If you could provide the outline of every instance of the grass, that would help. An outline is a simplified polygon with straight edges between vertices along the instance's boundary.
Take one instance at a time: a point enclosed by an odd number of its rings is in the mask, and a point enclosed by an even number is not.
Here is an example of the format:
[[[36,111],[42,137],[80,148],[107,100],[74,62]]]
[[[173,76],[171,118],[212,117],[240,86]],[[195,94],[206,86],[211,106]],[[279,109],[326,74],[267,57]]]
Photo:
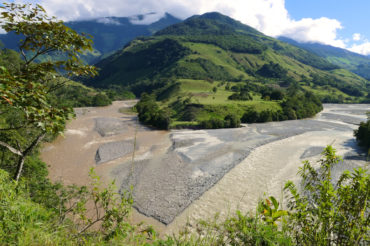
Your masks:
[[[242,76],[246,78],[250,77],[244,72],[238,69],[237,70],[238,64],[231,58],[230,53],[214,45],[209,44],[195,43],[184,43],[185,46],[191,49],[197,53],[199,54],[194,54],[187,57],[188,59],[192,59],[201,58],[206,59],[214,63],[215,65],[222,66],[231,74],[236,77],[241,75]]]
[[[263,100],[259,94],[252,94],[254,100],[248,101],[230,100],[227,98],[235,92],[225,89],[227,84],[231,87],[238,84],[238,82],[227,82],[217,81],[211,82],[203,80],[181,79],[177,81],[181,83],[179,92],[161,105],[162,108],[170,105],[176,101],[179,97],[184,99],[190,97],[191,103],[203,105],[200,109],[196,111],[196,121],[183,121],[181,117],[177,118],[175,117],[170,127],[173,128],[179,128],[187,126],[191,127],[197,125],[197,122],[207,120],[214,118],[222,119],[222,121],[227,114],[234,114],[241,118],[246,111],[250,108],[253,108],[259,112],[266,110],[270,110],[274,111],[281,110],[280,101],[269,101]],[[217,88],[216,92],[213,91],[213,88]],[[180,114],[181,116],[181,112],[176,112]]]
[[[183,79],[178,81],[181,82],[181,92],[182,94],[191,96],[193,102],[205,105],[225,105],[244,106],[254,107],[258,110],[271,109],[280,109],[280,107],[276,101],[268,101],[262,100],[259,95],[253,94],[253,101],[240,101],[228,100],[228,97],[234,93],[234,92],[225,89],[226,83],[223,86],[221,81],[215,81],[212,83],[202,80],[197,80]],[[236,82],[229,82],[230,87],[239,84]],[[212,90],[216,86],[217,90],[215,94]]]
[[[356,98],[354,97],[349,96],[338,89],[333,87],[327,86],[329,87],[322,86],[312,87],[306,86],[302,86],[302,88],[308,91],[312,92],[316,95],[321,98],[323,98],[327,96],[333,96],[335,97],[342,96],[342,99],[343,97],[345,103],[353,103]]]

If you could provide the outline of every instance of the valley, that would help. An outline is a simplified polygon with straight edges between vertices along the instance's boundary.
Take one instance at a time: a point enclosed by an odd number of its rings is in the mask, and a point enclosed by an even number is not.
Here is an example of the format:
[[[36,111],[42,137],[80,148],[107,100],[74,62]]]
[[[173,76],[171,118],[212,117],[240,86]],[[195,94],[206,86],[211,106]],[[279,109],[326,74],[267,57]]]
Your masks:
[[[94,108],[75,108],[77,118],[68,124],[64,137],[59,137],[52,143],[44,144],[41,156],[49,167],[49,178],[54,181],[62,181],[66,184],[86,185],[88,171],[92,166],[106,182],[115,178],[119,190],[126,190],[132,185],[136,211],[133,215],[133,221],[144,221],[155,226],[157,230],[163,233],[175,232],[186,224],[194,225],[197,220],[210,218],[219,212],[223,217],[237,209],[248,211],[255,208],[258,200],[266,194],[281,198],[282,187],[287,179],[297,181],[297,171],[303,160],[318,160],[322,149],[327,145],[332,144],[344,158],[344,162],[336,167],[334,176],[340,174],[343,170],[366,165],[365,157],[358,148],[352,133],[360,122],[366,119],[365,114],[370,105],[341,105],[325,104],[323,111],[314,118],[302,120],[243,125],[241,128],[209,130],[183,130],[161,131],[150,129],[139,124],[136,115],[126,113],[137,101],[116,101],[111,106]]]
[[[273,34],[260,26],[215,9],[179,15],[165,8],[158,12],[138,12],[128,9],[114,16],[96,12],[85,18],[75,16],[68,20],[59,10],[54,18],[41,4],[12,2],[1,6],[0,64],[0,244],[11,245],[306,245],[365,245],[369,240],[369,215],[370,179],[369,174],[370,140],[370,58],[350,51],[366,53],[366,46],[335,48],[322,41],[330,32],[322,32],[313,40],[307,39],[311,32],[294,28],[282,32],[286,37]],[[369,41],[359,33],[353,33],[353,41]],[[321,28],[319,24],[327,18],[314,20],[314,29]],[[300,22],[292,19],[288,23],[296,25]]]

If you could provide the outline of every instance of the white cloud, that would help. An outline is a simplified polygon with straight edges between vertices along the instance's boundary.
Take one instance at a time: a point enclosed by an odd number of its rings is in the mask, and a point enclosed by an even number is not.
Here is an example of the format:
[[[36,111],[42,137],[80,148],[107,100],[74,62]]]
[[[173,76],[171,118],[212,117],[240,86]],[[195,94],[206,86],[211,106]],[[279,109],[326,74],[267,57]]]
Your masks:
[[[354,33],[352,37],[354,41],[358,41],[361,40],[361,34],[359,33]]]
[[[96,22],[108,25],[120,25],[122,24],[118,21],[112,18],[108,17],[101,17],[103,18],[98,18],[96,21]]]
[[[358,53],[364,55],[370,55],[370,41],[367,40],[361,44],[356,44],[351,47],[352,48],[349,48],[350,51]]]
[[[65,20],[84,19],[111,16],[131,16],[139,14],[146,14],[152,12],[158,13],[145,20],[145,23],[156,21],[167,12],[181,18],[186,18],[194,14],[201,14],[205,12],[216,11],[223,13],[251,26],[268,35],[273,36],[277,36],[284,35],[305,42],[318,42],[344,47],[344,42],[337,38],[336,31],[341,28],[340,22],[336,20],[327,18],[294,20],[289,15],[285,7],[285,0],[230,0],[226,1],[222,0],[103,0],[40,0],[39,2],[51,13]]]
[[[51,14],[65,20],[87,19],[114,16],[120,17],[125,16],[133,16],[155,12],[156,14],[149,15],[143,20],[136,20],[132,22],[143,24],[153,22],[157,20],[163,16],[165,12],[170,13],[179,18],[186,18],[195,14],[201,14],[212,11],[218,11],[253,27],[266,34],[274,37],[281,36],[286,36],[302,42],[318,42],[344,48],[346,47],[346,41],[338,37],[337,33],[342,27],[341,23],[337,20],[323,17],[315,19],[307,18],[296,20],[290,17],[285,5],[285,0],[182,0],[36,0]]]

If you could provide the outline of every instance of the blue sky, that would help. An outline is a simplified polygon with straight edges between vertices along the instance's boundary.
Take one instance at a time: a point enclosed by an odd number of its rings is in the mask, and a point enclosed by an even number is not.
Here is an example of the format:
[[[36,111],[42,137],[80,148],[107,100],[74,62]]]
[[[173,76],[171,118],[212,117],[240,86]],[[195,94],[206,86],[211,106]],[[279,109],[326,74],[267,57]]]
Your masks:
[[[213,11],[218,11],[251,26],[272,37],[286,36],[301,42],[317,42],[343,48],[366,55],[370,55],[370,30],[368,26],[370,22],[370,0],[14,0],[18,2],[26,3],[37,2],[46,8],[48,13],[66,21],[73,20],[99,18],[111,16],[130,16],[155,12],[157,15],[151,15],[142,21],[143,25],[157,20],[167,12],[184,19],[193,15]]]
[[[286,0],[285,5],[291,17],[295,19],[300,19],[309,17],[312,18],[328,17],[340,21],[343,28],[338,31],[338,35],[341,39],[349,41],[349,44],[358,43],[367,39],[370,39],[370,0],[298,0]],[[360,34],[360,40],[356,41],[353,40],[353,34],[358,33]]]

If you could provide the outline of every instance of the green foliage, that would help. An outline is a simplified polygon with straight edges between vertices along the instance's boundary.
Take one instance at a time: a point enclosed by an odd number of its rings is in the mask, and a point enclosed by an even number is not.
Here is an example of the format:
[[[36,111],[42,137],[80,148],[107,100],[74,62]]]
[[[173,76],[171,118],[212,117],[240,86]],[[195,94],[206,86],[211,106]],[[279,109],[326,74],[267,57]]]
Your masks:
[[[109,99],[113,100],[111,101],[120,100],[124,100],[135,99],[136,97],[134,93],[128,90],[121,86],[117,85],[111,85],[105,91]]]
[[[1,67],[5,67],[11,73],[19,73],[23,62],[21,58],[19,53],[13,50],[7,49],[2,49],[0,53],[0,65]]]
[[[257,210],[263,217],[262,218],[266,223],[272,225],[277,226],[277,221],[278,221],[284,216],[288,215],[287,211],[279,209],[280,206],[278,201],[277,201],[275,197],[271,196],[269,198],[260,201]]]
[[[305,118],[314,116],[316,113],[320,112],[323,108],[320,100],[311,93],[307,92],[303,94],[297,94],[293,96],[289,96],[283,101],[281,103],[282,110],[276,111],[268,110],[264,110],[259,112],[252,108],[250,108],[242,115],[241,121],[245,123],[258,123],[274,121],[292,120]]]
[[[110,85],[134,86],[134,84],[141,83],[146,80],[153,80],[161,79],[157,76],[161,73],[161,78],[171,77],[167,75],[168,70],[172,65],[185,56],[192,52],[177,41],[173,39],[159,39],[161,40],[150,41],[143,43],[139,43],[132,48],[130,45],[123,50],[97,63],[96,66],[101,69],[99,75],[94,79],[87,82],[90,85],[107,88]],[[139,93],[133,90],[136,95],[140,95],[143,91]]]
[[[262,34],[254,29],[237,21],[236,21],[229,17],[216,12],[208,13],[199,16],[194,16],[188,19],[183,22],[170,26],[156,33],[157,36],[162,35],[175,35],[180,36],[193,35],[197,36],[202,35],[227,35],[234,34],[238,32],[241,34],[252,34],[257,35]]]
[[[273,90],[269,96],[271,100],[283,100],[285,96],[283,92],[280,90]]]
[[[360,146],[362,146],[368,149],[368,154],[370,154],[370,119],[369,119],[365,122],[361,122],[359,128],[354,131],[354,134]]]
[[[312,74],[312,81],[314,84],[323,86],[325,85],[329,85],[337,88],[343,92],[349,95],[353,96],[360,97],[364,95],[359,86],[351,85],[347,83],[341,79],[339,79],[333,76],[320,76],[316,74]]]
[[[71,112],[69,108],[52,108],[47,101],[47,96],[49,91],[48,87],[40,83],[28,80],[28,79],[21,76],[15,76],[3,67],[0,67],[0,77],[1,81],[0,90],[2,100],[1,102],[2,110],[14,109],[24,113],[26,121],[22,127],[35,127],[47,132],[57,133],[63,130],[66,119],[70,116]],[[19,126],[10,126],[13,127],[21,127]]]
[[[238,93],[234,93],[227,98],[230,100],[240,100],[244,101],[253,100],[253,97],[246,91],[242,91]]]
[[[155,234],[145,233],[143,228],[137,227],[128,222],[128,216],[131,210],[132,204],[132,198],[129,192],[124,194],[120,194],[116,193],[116,188],[112,182],[107,188],[103,188],[99,177],[92,171],[90,172],[91,182],[90,186],[86,187],[69,186],[67,187],[59,186],[55,190],[57,196],[50,198],[50,203],[53,203],[53,207],[45,207],[46,202],[40,204],[30,200],[28,191],[23,180],[16,182],[10,179],[8,173],[0,169],[0,238],[1,244],[8,245],[109,245],[118,243],[143,245],[156,235]],[[89,208],[95,208],[92,214]]]
[[[342,68],[347,69],[369,80],[370,78],[370,58],[347,50],[327,45],[316,43],[299,43],[293,40],[286,38],[278,38],[283,41],[304,49],[317,55],[321,57],[332,64]],[[314,62],[318,64],[321,64],[321,62]]]
[[[226,88],[238,86],[237,92],[245,91],[261,94],[263,101],[279,101],[285,99],[285,91],[281,87],[286,88],[294,82],[298,85],[304,83],[308,89],[327,101],[340,100],[339,94],[344,98],[343,102],[358,101],[364,101],[367,81],[345,70],[340,69],[316,55],[304,50],[266,36],[250,27],[218,13],[208,13],[203,15],[191,17],[183,22],[169,27],[159,32],[155,36],[148,38],[137,38],[121,50],[97,64],[101,69],[101,75],[95,79],[86,82],[90,85],[106,89],[110,84],[118,84],[131,91],[137,96],[144,92],[160,91],[170,88],[173,84],[182,80],[217,81],[240,82],[240,86],[236,84],[223,86],[217,88],[222,94],[217,92],[207,100],[205,94],[213,88],[201,92],[194,102],[205,105],[212,104],[226,105],[240,103],[227,101],[229,96],[245,105],[250,97],[236,94],[232,96],[225,92]],[[157,94],[157,98],[163,107],[174,101],[177,96],[193,90],[181,87],[179,91],[164,96]],[[313,89],[311,87],[328,85],[325,90]],[[336,88],[340,89],[344,93],[332,93]],[[254,93],[254,101],[260,102]],[[334,100],[328,96],[335,96]]]
[[[215,45],[225,50],[228,50],[234,52],[240,53],[261,54],[267,47],[262,44],[257,42],[252,38],[246,36],[240,35],[207,35],[197,36],[191,33],[191,35],[183,37],[187,40],[191,42],[211,44]]]
[[[285,78],[287,73],[287,71],[278,64],[276,63],[271,62],[266,64],[265,64],[257,71],[259,75],[266,77],[275,78]]]
[[[174,84],[170,84],[167,86],[156,90],[157,97],[156,99],[160,101],[164,100],[169,99],[173,96],[177,94],[180,90],[180,83],[172,83]]]
[[[77,82],[69,81],[65,83],[59,84],[57,81],[53,83],[50,83],[56,86],[48,95],[48,100],[51,105],[59,107],[77,107],[100,106],[106,106],[111,104],[111,97],[115,99],[118,97],[116,94],[111,94],[108,96],[109,91],[105,93],[103,92],[97,92],[96,90],[87,87]]]
[[[284,114],[291,120],[296,119],[300,119],[314,116],[316,113],[320,112],[323,108],[321,103],[319,99],[311,93],[307,92],[303,94],[298,94],[294,96],[290,97],[289,97],[284,101],[282,102],[282,106]]]
[[[307,160],[299,172],[302,178],[302,187],[300,191],[291,181],[286,183],[285,190],[288,197],[288,210],[283,210],[278,202],[273,196],[260,201],[255,215],[248,214],[244,215],[238,210],[235,216],[229,216],[225,221],[220,223],[216,216],[214,221],[199,221],[194,232],[186,230],[178,235],[167,240],[170,245],[367,245],[369,241],[369,225],[370,221],[368,200],[370,193],[370,177],[367,171],[360,168],[352,172],[346,171],[341,175],[337,181],[332,180],[331,170],[340,160],[332,147],[328,146],[323,152],[324,158],[320,160],[320,167],[315,170]]]
[[[166,110],[160,109],[158,105],[155,100],[154,95],[149,95],[145,93],[143,94],[142,94],[140,102],[136,104],[136,111],[137,109],[139,119],[142,123],[150,125],[156,127],[156,128],[165,130],[169,129],[169,128],[171,121],[169,114]]]
[[[92,66],[84,65],[79,59],[79,54],[85,50],[92,50],[92,41],[84,36],[79,34],[71,29],[65,26],[63,22],[47,16],[44,9],[39,4],[34,7],[30,4],[20,5],[13,3],[8,4],[3,4],[1,15],[2,18],[1,25],[4,30],[8,32],[13,32],[18,35],[22,35],[25,37],[20,41],[19,48],[27,66],[23,67],[23,76],[27,75],[31,78],[37,79],[49,72],[54,72],[57,70],[63,70],[67,72],[71,75],[85,75],[94,74],[95,70]],[[30,65],[35,59],[41,55],[52,52],[63,52],[67,58],[66,60],[44,62]],[[25,55],[27,51],[32,51],[33,54],[30,58]]]
[[[289,210],[288,224],[290,233],[294,239],[295,243],[299,245],[356,245],[365,244],[370,240],[369,235],[369,228],[370,218],[368,214],[369,208],[368,200],[370,193],[370,178],[368,173],[364,170],[360,168],[354,170],[351,174],[347,171],[342,174],[337,182],[332,181],[332,168],[339,163],[340,159],[336,154],[334,149],[329,145],[323,152],[324,158],[320,160],[320,167],[317,171],[307,160],[299,172],[302,178],[303,192],[299,193],[297,188],[292,182],[288,182],[285,186],[285,190],[289,191],[290,195],[289,200]]]
[[[224,120],[222,120],[218,118],[212,118],[208,120],[202,121],[199,124],[201,128],[208,129],[230,128],[235,128],[240,127],[240,123],[241,123],[240,119],[237,115],[233,114],[229,114],[225,116]]]
[[[287,46],[286,44],[280,43],[276,43],[275,49],[280,53],[293,58],[307,65],[320,69],[325,70],[330,70],[337,69],[341,66],[339,64],[335,64],[330,61],[329,61],[324,58],[320,57],[320,55],[315,52],[312,53],[311,50],[305,50],[304,47],[305,44],[301,44],[292,40],[285,38],[279,38],[280,40],[291,44],[298,47],[302,47],[304,49],[295,48],[297,47]]]
[[[92,100],[92,106],[106,106],[111,104],[112,102],[105,93],[99,93],[95,95]]]
[[[225,69],[225,67],[214,64],[211,60],[207,59],[199,58],[194,59],[190,60],[185,64],[179,64],[174,68],[173,72],[175,76],[185,78],[196,79],[200,79],[211,80],[209,79],[218,80],[234,80],[233,76]]]
[[[72,117],[72,109],[65,107],[58,107],[51,104],[47,95],[56,87],[54,83],[59,71],[63,71],[66,76],[92,75],[96,73],[94,67],[85,65],[79,60],[79,54],[86,50],[91,50],[91,40],[64,26],[62,22],[47,16],[44,9],[38,5],[34,7],[30,4],[21,5],[13,3],[4,3],[1,7],[1,26],[4,30],[24,37],[19,44],[19,49],[23,59],[22,63],[15,58],[10,61],[20,67],[0,67],[0,127],[1,131],[0,138],[0,145],[18,157],[18,162],[14,178],[18,180],[21,174],[25,160],[46,135],[60,133],[64,128],[66,121]],[[63,60],[34,63],[37,58],[52,52],[63,52],[67,58]],[[25,55],[29,52],[33,53],[31,56]],[[18,115],[16,119],[12,114]]]
[[[49,239],[49,243],[53,238],[50,237],[53,231],[51,228],[54,227],[52,222],[54,218],[54,214],[41,206],[32,202],[28,199],[24,189],[22,186],[9,179],[9,174],[6,172],[0,169],[0,241],[4,244],[10,245],[25,244],[25,240],[31,236],[34,240],[35,243],[43,243],[39,240]],[[54,238],[56,243],[59,238]]]

